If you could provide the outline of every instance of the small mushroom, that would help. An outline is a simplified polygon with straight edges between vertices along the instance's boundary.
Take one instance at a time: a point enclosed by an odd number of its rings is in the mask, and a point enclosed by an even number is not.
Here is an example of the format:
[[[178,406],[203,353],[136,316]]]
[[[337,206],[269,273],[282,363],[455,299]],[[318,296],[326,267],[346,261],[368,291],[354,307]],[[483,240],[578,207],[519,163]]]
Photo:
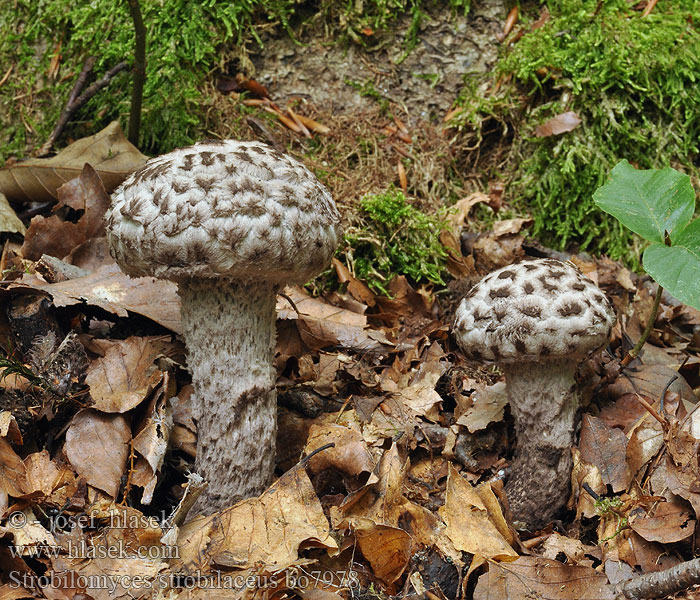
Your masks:
[[[340,238],[339,213],[328,191],[304,165],[259,142],[207,141],[150,160],[115,191],[107,217],[107,230],[111,253],[124,272],[132,277],[152,276],[177,282],[182,305],[181,313],[188,364],[194,386],[193,409],[198,422],[196,469],[210,484],[194,510],[208,515],[244,498],[260,494],[272,480],[275,458],[276,416],[276,374],[274,363],[276,291],[284,284],[303,284],[328,266]]]
[[[533,529],[552,521],[565,505],[569,495],[572,464],[571,449],[573,444],[578,403],[575,376],[578,362],[606,345],[616,318],[611,306],[604,294],[572,264],[552,259],[542,259],[512,265],[493,272],[473,287],[460,304],[456,312],[454,335],[465,355],[475,360],[496,362],[504,372],[517,438],[517,448],[505,489],[514,519]]]

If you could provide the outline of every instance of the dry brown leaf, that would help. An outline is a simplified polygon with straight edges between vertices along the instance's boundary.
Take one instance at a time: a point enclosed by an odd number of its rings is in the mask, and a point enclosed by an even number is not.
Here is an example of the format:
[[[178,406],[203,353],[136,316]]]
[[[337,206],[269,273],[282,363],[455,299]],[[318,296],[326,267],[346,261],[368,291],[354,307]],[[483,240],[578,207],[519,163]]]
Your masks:
[[[456,423],[467,427],[468,431],[471,433],[485,429],[490,423],[502,421],[505,407],[508,403],[508,399],[505,382],[499,382],[490,386],[485,386],[478,384],[471,396],[472,403],[465,413],[457,417]]]
[[[596,466],[581,459],[579,448],[572,448],[572,455],[573,461],[572,478],[574,493],[571,498],[569,507],[573,509],[574,499],[579,499],[575,502],[576,516],[577,520],[584,516],[588,518],[594,518],[598,513],[595,504],[595,499],[583,488],[583,484],[587,483],[593,491],[600,495],[606,494],[606,486],[603,482],[600,472]]]
[[[24,235],[26,232],[26,228],[10,205],[5,195],[0,192],[0,232],[9,233],[18,233]]]
[[[277,315],[278,319],[295,321],[301,338],[307,346],[313,349],[319,349],[330,346],[335,346],[360,352],[369,352],[388,351],[393,345],[382,331],[367,329],[367,319],[364,315],[328,304],[309,296],[298,287],[286,287],[285,292],[295,304],[299,312],[295,311],[283,297],[279,297],[277,303]]]
[[[17,497],[21,496],[26,488],[26,469],[22,460],[13,449],[9,443],[5,438],[0,438],[0,489],[10,496]]]
[[[446,534],[453,543],[456,549],[476,555],[484,559],[509,560],[518,556],[491,520],[486,506],[472,485],[460,475],[454,467],[450,465],[444,506],[439,509],[439,514],[447,525]]]
[[[590,567],[565,565],[554,560],[544,558],[523,556],[512,562],[504,564],[490,563],[488,573],[479,578],[474,594],[474,600],[521,600],[527,598],[546,598],[550,600],[615,600],[615,592],[604,574],[596,571]]]
[[[63,184],[79,175],[85,163],[90,163],[99,174],[108,192],[112,191],[131,173],[145,164],[147,157],[139,152],[126,138],[118,122],[114,121],[95,135],[77,140],[53,157],[46,159],[31,159],[19,162],[13,166],[0,169],[0,190],[10,201],[24,201],[43,202],[55,198],[57,189]]]
[[[70,479],[72,475],[64,465],[60,469],[57,464],[52,461],[47,450],[43,450],[40,452],[32,453],[24,459],[24,463],[26,472],[26,482],[25,489],[28,494],[38,492],[47,497],[51,496],[55,489],[65,482],[66,474]]]
[[[80,219],[75,223],[63,220],[54,215],[50,217],[37,216],[33,218],[25,235],[25,240],[21,250],[23,257],[32,260],[38,260],[44,253],[62,259],[72,250],[92,237],[104,235],[104,216],[110,201],[109,197],[98,174],[89,163],[85,163],[80,175],[58,188],[57,192],[58,200],[57,207],[67,206],[76,211],[83,211]]]
[[[173,560],[171,567],[173,571],[193,572],[198,569],[207,572],[219,565],[231,568],[244,569],[259,563],[264,565],[289,564],[297,559],[300,545],[336,549],[337,545],[329,533],[329,525],[315,491],[304,468],[294,468],[286,473],[258,498],[252,498],[241,502],[230,508],[206,517],[196,517],[181,527],[178,538],[179,558]]]
[[[536,127],[535,134],[538,137],[548,137],[553,135],[557,135],[571,131],[577,127],[581,122],[581,120],[577,113],[570,111],[558,115],[550,119],[544,123]]]
[[[16,600],[33,598],[35,597],[34,593],[21,586],[16,583],[0,585],[0,600]]]
[[[569,564],[577,565],[584,558],[586,552],[594,549],[593,547],[584,545],[580,540],[564,536],[558,533],[554,532],[543,542],[543,554],[544,558],[554,559],[561,554],[565,555]]]
[[[411,559],[412,551],[412,543],[411,536],[404,530],[397,528],[383,525],[379,525],[368,519],[357,518],[351,521],[351,525],[357,539],[358,545],[363,555],[370,565],[374,575],[389,585],[397,580],[402,575]]]
[[[677,468],[670,456],[666,455],[652,474],[650,480],[654,493],[658,495],[668,495],[669,492],[687,500],[693,508],[696,519],[700,519],[700,486],[698,480],[697,474],[685,472]]]
[[[362,473],[374,473],[376,464],[365,443],[360,432],[343,426],[331,424],[312,425],[309,431],[307,443],[304,452],[306,456],[318,448],[329,443],[334,443],[335,447],[326,449],[309,459],[309,467],[312,474],[316,474],[328,469],[336,469],[341,472],[354,476],[358,476]],[[378,479],[375,477],[367,483],[374,483]]]
[[[124,340],[96,340],[105,353],[103,357],[98,358],[91,363],[87,370],[85,382],[90,388],[90,394],[94,402],[93,409],[109,413],[124,413],[140,404],[159,382],[164,374],[153,363],[163,350],[158,342],[164,339],[160,337],[131,337]]]
[[[628,466],[633,476],[657,454],[661,448],[664,442],[664,438],[663,431],[659,422],[648,414],[642,417],[638,423],[633,429],[629,437],[626,454]]]
[[[647,541],[653,541],[665,544],[677,542],[690,537],[695,531],[696,523],[686,505],[675,499],[669,502],[660,502],[647,513],[640,508],[642,514],[630,519],[630,528]]]
[[[122,415],[109,415],[90,409],[83,409],[75,415],[66,433],[65,451],[68,459],[78,474],[86,479],[87,483],[107,493],[114,499],[117,495],[129,452],[129,443],[131,439],[131,431],[127,421]]]
[[[601,474],[604,483],[612,486],[613,491],[620,492],[627,489],[632,480],[631,474],[626,462],[627,439],[623,432],[619,429],[608,427],[602,419],[587,414],[583,416],[579,448],[582,459],[597,466]]]

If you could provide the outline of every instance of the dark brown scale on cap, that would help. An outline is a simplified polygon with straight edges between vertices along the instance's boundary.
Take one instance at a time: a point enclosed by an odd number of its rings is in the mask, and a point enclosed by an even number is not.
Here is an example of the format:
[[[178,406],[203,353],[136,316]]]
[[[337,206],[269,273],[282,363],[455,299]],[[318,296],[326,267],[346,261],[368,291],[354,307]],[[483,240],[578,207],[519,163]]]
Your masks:
[[[509,270],[505,270],[498,275],[498,279],[513,279],[515,278],[515,274],[514,272]]]
[[[564,304],[558,309],[558,313],[563,317],[566,317],[579,314],[584,310],[582,306],[578,303],[573,301]]]
[[[524,306],[522,307],[518,307],[521,313],[529,317],[536,318],[541,317],[542,311],[539,307],[531,306]]]
[[[500,288],[491,290],[489,294],[492,299],[499,298],[507,298],[512,295],[512,291],[510,287],[502,287]]]
[[[210,166],[214,164],[214,153],[209,151],[204,151],[200,153],[201,161],[202,165],[206,166]]]
[[[527,353],[527,347],[525,343],[522,339],[516,338],[518,339],[515,339],[514,343],[516,350],[524,355]]]
[[[195,154],[187,154],[183,156],[183,161],[179,168],[184,171],[191,171],[194,167],[194,162]]]
[[[527,294],[532,294],[535,290],[535,289],[533,285],[530,281],[526,281],[523,285],[522,290]]]
[[[550,292],[555,292],[559,289],[557,285],[552,284],[547,281],[547,275],[542,275],[537,278],[541,282],[544,289]]]

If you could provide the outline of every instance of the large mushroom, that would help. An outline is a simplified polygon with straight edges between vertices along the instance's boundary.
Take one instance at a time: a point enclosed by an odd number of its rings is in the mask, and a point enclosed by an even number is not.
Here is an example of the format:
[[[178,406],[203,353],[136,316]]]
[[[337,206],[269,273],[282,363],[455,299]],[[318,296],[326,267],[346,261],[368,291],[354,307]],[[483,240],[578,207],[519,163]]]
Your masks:
[[[339,214],[329,192],[303,164],[259,142],[207,141],[150,160],[115,190],[107,217],[107,230],[111,253],[124,272],[131,276],[152,276],[177,282],[182,305],[181,313],[188,365],[194,385],[193,407],[198,423],[196,469],[210,484],[195,508],[206,515],[222,509],[238,500],[261,493],[270,482],[274,470],[276,426],[276,372],[273,364],[276,292],[282,284],[303,284],[328,266],[340,238]]]
[[[494,271],[473,287],[460,304],[456,312],[453,334],[465,354],[474,360],[496,362],[505,374],[508,395],[517,437],[517,447],[505,490],[514,519],[533,529],[552,521],[565,505],[569,495],[572,464],[571,451],[574,439],[578,399],[575,376],[578,362],[606,345],[616,318],[610,304],[602,292],[572,264],[552,259],[540,259],[513,265]]]

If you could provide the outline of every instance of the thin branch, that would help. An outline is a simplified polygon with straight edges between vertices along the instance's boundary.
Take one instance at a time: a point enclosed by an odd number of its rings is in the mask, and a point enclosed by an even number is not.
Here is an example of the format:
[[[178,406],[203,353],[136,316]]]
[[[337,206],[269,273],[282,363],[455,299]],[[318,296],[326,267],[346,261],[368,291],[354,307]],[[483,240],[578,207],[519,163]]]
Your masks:
[[[146,77],[146,32],[142,17],[139,0],[128,0],[129,7],[134,25],[135,35],[135,45],[133,71],[133,83],[131,104],[128,131],[128,138],[131,143],[137,146],[139,140],[141,117],[143,90]]]
[[[637,600],[651,598],[660,598],[688,588],[693,585],[700,583],[700,558],[696,558],[665,570],[640,576],[624,584],[621,591],[625,598]]]
[[[652,312],[646,325],[645,329],[637,343],[634,347],[624,358],[620,363],[623,368],[630,364],[633,360],[637,358],[640,352],[651,332],[655,323],[658,310],[663,292],[662,286],[658,285],[656,294],[652,308]]]

